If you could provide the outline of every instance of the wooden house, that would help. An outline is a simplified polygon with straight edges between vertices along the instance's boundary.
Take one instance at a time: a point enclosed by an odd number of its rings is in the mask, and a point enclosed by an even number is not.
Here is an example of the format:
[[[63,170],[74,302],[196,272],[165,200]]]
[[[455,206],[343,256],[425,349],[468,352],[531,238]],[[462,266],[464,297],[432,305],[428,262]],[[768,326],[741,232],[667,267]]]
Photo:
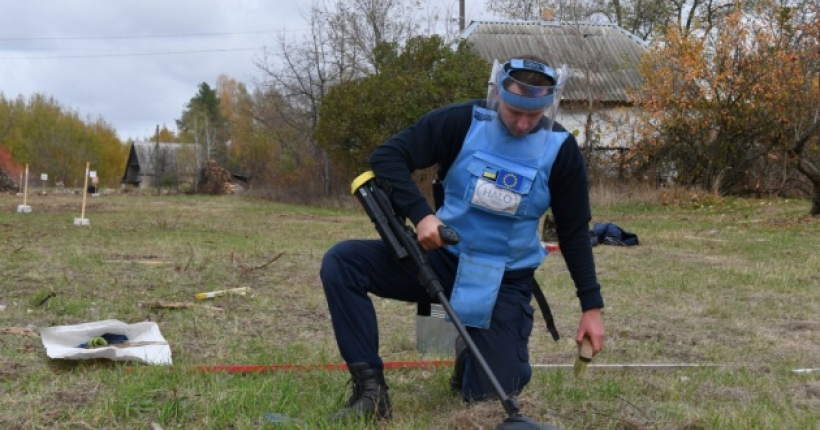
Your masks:
[[[193,144],[157,142],[133,142],[130,151],[124,174],[121,181],[122,187],[131,186],[138,188],[148,188],[160,186],[177,189],[182,185],[191,185],[195,183],[199,169],[204,163],[201,153],[202,149],[199,145]]]
[[[606,130],[605,124],[616,124],[627,116],[634,103],[630,90],[641,87],[638,65],[647,48],[647,43],[617,25],[608,23],[537,21],[473,21],[461,35],[461,39],[468,41],[479,54],[490,63],[496,60],[502,62],[517,55],[531,54],[542,58],[554,69],[565,63],[571,72],[562,96],[559,115],[557,120],[569,130],[575,133],[581,146],[621,146],[613,130]],[[587,130],[596,134],[588,139],[586,135]]]

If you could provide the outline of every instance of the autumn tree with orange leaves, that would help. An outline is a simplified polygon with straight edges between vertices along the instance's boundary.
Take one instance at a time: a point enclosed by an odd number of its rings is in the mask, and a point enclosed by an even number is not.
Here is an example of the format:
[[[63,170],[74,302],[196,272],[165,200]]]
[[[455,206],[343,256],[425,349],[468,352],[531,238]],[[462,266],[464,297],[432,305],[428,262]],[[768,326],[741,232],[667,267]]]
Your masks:
[[[663,165],[674,173],[679,183],[716,190],[722,194],[792,194],[802,192],[812,197],[811,214],[820,215],[820,94],[818,86],[818,7],[807,1],[790,8],[772,4],[752,12],[737,12],[729,16],[723,25],[714,27],[707,33],[691,33],[684,35],[678,28],[670,28],[641,66],[645,86],[639,96],[640,116],[637,126],[643,139],[638,145],[634,162],[649,165]]]

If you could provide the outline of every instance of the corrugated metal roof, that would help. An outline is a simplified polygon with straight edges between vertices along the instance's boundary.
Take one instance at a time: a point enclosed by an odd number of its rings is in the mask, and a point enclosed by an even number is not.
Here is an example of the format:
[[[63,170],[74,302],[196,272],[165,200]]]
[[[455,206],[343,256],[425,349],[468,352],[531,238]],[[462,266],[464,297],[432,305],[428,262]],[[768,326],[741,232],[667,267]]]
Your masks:
[[[495,59],[502,61],[518,55],[530,54],[538,56],[554,67],[567,64],[570,70],[570,77],[562,97],[564,101],[587,101],[590,90],[595,100],[606,102],[629,103],[628,89],[640,86],[640,79],[637,68],[640,58],[646,51],[646,43],[616,24],[583,22],[515,21],[473,21],[462,34],[462,39],[469,41],[480,55],[491,63]]]

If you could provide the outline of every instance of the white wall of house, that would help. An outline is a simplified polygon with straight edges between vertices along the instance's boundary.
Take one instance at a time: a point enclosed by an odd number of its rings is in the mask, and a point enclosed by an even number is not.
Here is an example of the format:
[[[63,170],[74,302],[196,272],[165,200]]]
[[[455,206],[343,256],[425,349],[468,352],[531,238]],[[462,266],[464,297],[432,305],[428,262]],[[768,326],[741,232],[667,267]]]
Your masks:
[[[592,132],[596,133],[594,146],[618,147],[629,146],[633,143],[628,142],[628,134],[624,127],[631,122],[634,112],[633,108],[622,107],[602,109],[593,114],[592,127]],[[584,109],[563,109],[559,110],[558,121],[569,131],[575,135],[579,145],[584,146],[588,145],[585,129],[588,111]]]

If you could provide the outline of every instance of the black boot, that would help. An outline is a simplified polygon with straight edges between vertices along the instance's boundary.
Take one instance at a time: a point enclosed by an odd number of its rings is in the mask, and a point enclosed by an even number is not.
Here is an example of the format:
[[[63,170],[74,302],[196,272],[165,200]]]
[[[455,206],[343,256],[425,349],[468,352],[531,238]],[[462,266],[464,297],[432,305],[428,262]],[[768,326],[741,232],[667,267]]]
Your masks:
[[[372,369],[368,363],[352,363],[348,365],[353,386],[352,394],[346,403],[345,407],[330,416],[329,421],[337,421],[364,418],[375,418],[388,420],[392,418],[392,409],[388,393],[388,387],[384,378],[382,369]]]
[[[453,394],[461,395],[462,389],[462,383],[466,364],[467,350],[468,350],[467,345],[461,335],[458,335],[455,340],[454,344],[455,350],[455,357],[453,374],[450,380],[450,387]]]

